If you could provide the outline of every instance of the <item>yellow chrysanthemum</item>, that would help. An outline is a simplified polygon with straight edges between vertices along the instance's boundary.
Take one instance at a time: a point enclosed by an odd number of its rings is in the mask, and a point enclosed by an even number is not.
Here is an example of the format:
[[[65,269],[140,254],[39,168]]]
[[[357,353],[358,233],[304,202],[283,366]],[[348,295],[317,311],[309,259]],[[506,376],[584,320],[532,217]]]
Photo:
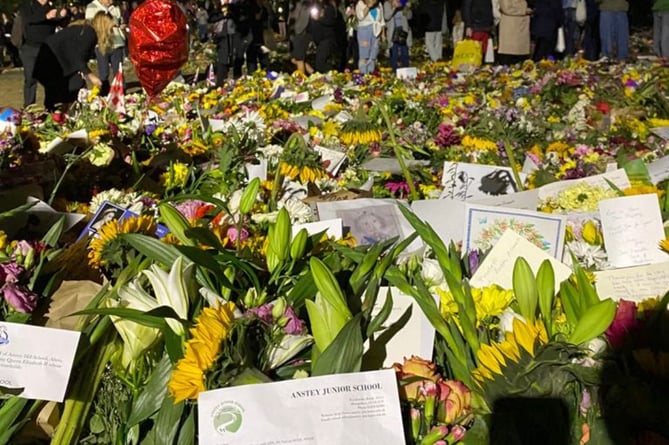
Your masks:
[[[230,302],[217,308],[206,308],[202,310],[196,324],[190,331],[192,338],[186,342],[184,357],[179,360],[168,384],[168,390],[174,399],[174,403],[177,404],[184,400],[192,400],[197,399],[199,393],[205,390],[205,379],[206,373],[214,364],[221,350],[221,344],[229,334],[233,318],[234,304]]]
[[[654,185],[640,184],[632,184],[632,186],[623,190],[624,195],[627,196],[639,195],[648,194],[657,194],[658,198],[663,197],[664,191],[659,189]]]
[[[99,229],[96,236],[90,241],[88,257],[90,265],[95,268],[99,268],[107,263],[105,256],[111,243],[115,241],[119,235],[129,233],[141,233],[151,235],[155,234],[157,226],[155,222],[151,216],[142,215],[140,216],[131,216],[125,219],[121,222],[115,219],[108,222]]]
[[[495,285],[482,288],[471,288],[472,298],[475,304],[477,324],[481,324],[485,320],[499,315],[510,305],[514,298],[513,291],[503,289]],[[458,313],[458,307],[450,291],[437,288],[436,291],[440,298],[440,307],[442,315],[447,318]]]
[[[182,144],[180,147],[182,151],[191,156],[195,156],[203,154],[207,152],[209,148],[205,142],[199,139],[195,139]]]
[[[569,152],[571,147],[567,144],[561,141],[556,141],[550,144],[549,144],[547,148],[546,149],[546,153],[554,152],[556,153],[561,157],[565,155],[565,154]]]
[[[470,151],[479,151],[496,152],[498,149],[497,144],[493,141],[487,139],[475,137],[466,134],[463,138],[461,143],[464,148]]]

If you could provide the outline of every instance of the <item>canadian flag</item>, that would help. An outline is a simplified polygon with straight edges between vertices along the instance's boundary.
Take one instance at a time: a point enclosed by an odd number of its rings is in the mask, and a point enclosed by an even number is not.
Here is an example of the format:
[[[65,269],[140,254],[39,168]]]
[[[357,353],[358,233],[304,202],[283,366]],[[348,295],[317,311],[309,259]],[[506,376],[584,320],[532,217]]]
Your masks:
[[[110,91],[107,100],[109,108],[114,111],[125,114],[126,112],[124,96],[124,88],[123,67],[121,62],[119,68],[117,72],[114,77],[110,86]]]

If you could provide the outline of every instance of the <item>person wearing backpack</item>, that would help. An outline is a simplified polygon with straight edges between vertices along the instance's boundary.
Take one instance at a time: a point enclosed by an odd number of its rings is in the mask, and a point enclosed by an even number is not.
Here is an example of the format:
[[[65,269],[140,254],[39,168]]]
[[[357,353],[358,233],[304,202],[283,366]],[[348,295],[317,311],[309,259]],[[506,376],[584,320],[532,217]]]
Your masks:
[[[669,60],[669,0],[655,0],[653,4],[653,47],[656,55]]]
[[[19,50],[22,63],[24,67],[24,108],[36,102],[37,82],[33,75],[38,54],[41,46],[46,40],[50,36],[55,33],[56,28],[61,25],[65,24],[68,14],[67,9],[63,8],[59,10],[53,7],[48,0],[27,0],[20,11],[21,18],[24,28],[24,41]]]

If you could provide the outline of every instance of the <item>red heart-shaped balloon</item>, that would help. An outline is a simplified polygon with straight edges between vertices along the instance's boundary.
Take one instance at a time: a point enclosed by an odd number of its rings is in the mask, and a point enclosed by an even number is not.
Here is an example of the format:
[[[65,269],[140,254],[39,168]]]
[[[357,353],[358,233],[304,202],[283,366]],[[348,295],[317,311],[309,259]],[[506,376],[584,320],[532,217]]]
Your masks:
[[[142,86],[150,97],[157,96],[175,76],[184,63],[188,60],[188,38],[187,19],[182,9],[173,0],[146,0],[132,14],[130,18],[129,47],[130,57],[135,69],[136,74]]]

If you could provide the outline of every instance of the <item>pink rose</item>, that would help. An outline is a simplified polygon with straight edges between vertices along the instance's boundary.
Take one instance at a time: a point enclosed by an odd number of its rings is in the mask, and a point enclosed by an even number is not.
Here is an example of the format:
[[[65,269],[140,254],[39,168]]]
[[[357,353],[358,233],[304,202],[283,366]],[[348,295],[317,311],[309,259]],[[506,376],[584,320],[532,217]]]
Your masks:
[[[17,286],[12,283],[7,283],[2,289],[6,301],[16,310],[23,313],[31,313],[35,308],[37,304],[37,295],[30,291],[22,287]]]
[[[639,328],[640,323],[637,317],[637,308],[636,303],[625,300],[620,300],[618,304],[617,311],[614,320],[606,331],[605,334],[610,344],[613,349],[620,349],[629,338],[631,334]]]

